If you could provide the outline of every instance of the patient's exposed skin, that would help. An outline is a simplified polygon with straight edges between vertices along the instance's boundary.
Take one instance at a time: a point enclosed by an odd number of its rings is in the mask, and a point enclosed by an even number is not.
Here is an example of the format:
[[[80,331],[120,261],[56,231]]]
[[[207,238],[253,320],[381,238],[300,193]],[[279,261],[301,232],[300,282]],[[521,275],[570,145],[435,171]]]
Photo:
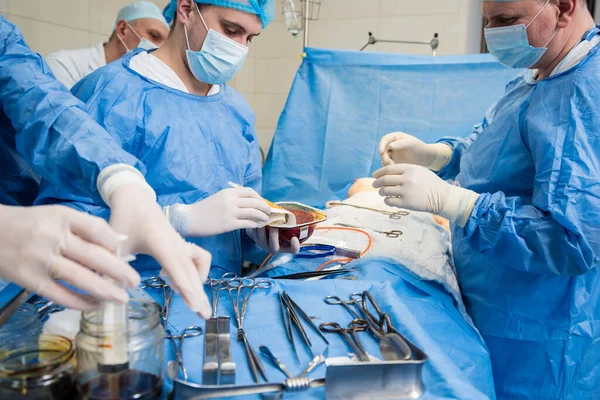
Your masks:
[[[370,191],[377,191],[379,190],[373,187],[374,178],[360,178],[355,180],[353,185],[349,188],[348,195],[349,198],[359,193]],[[448,231],[450,231],[449,221],[441,217],[436,215],[432,215],[435,222],[444,227]]]

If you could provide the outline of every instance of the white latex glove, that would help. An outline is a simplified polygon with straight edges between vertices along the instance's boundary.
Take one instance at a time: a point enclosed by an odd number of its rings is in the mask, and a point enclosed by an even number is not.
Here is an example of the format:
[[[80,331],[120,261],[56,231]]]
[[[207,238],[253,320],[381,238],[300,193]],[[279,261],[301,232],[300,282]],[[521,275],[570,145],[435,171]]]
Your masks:
[[[466,225],[479,195],[472,191],[448,184],[431,171],[423,167],[409,164],[397,164],[382,168],[373,174],[376,181],[372,184],[376,188],[380,188],[379,194],[385,198],[386,205],[417,211],[427,212],[441,216],[462,227]]]
[[[400,132],[395,132],[385,136],[380,140],[379,150],[381,157],[383,166],[398,164],[410,164],[419,165],[435,171],[439,171],[445,167],[450,161],[452,157],[452,149],[447,145],[442,143],[432,144],[426,144],[414,136]]]
[[[119,236],[104,220],[61,206],[17,207],[0,206],[0,257],[0,276],[56,303],[73,309],[88,310],[99,306],[98,300],[125,303],[129,298],[125,290],[114,285],[96,273],[101,273],[128,287],[135,287],[141,282],[137,271],[114,255],[119,241]],[[57,278],[90,294],[92,297],[79,294],[56,282]]]
[[[111,192],[111,197],[106,199],[111,209],[110,224],[119,232],[129,236],[128,246],[126,250],[130,253],[140,253],[152,256],[163,268],[163,274],[169,277],[173,289],[180,294],[188,306],[202,318],[209,318],[211,314],[211,307],[203,287],[208,275],[211,264],[211,254],[197,246],[187,242],[175,231],[165,216],[162,209],[155,201],[155,194],[147,185],[133,184],[119,186]]]
[[[250,239],[257,245],[270,254],[275,255],[281,253],[298,254],[300,249],[300,243],[298,237],[293,237],[290,242],[290,246],[281,246],[279,242],[279,230],[271,227],[268,234],[266,228],[259,228],[257,229],[247,229],[246,232]]]
[[[257,192],[250,188],[239,187],[237,188],[225,189],[203,200],[191,205],[177,204],[173,206],[165,207],[165,214],[175,229],[183,236],[201,237],[210,236],[247,228],[256,228],[269,220],[270,207]]]

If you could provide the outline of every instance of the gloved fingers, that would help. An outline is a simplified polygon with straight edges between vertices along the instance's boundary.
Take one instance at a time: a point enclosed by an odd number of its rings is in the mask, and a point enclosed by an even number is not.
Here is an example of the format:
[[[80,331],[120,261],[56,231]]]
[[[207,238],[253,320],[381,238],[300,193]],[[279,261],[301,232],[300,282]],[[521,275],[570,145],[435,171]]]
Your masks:
[[[377,189],[378,188],[382,188],[390,186],[401,186],[405,183],[405,179],[403,175],[386,175],[379,178],[373,182],[373,187]]]
[[[73,261],[63,257],[56,257],[51,262],[49,274],[52,278],[59,279],[77,288],[86,292],[99,301],[106,301],[118,303],[126,303],[129,299],[127,292],[123,289],[116,286],[116,285],[85,267]]]
[[[76,262],[91,269],[106,275],[128,287],[135,287],[139,285],[141,280],[139,274],[128,264],[121,260],[104,248],[86,241],[75,235],[70,235],[66,246],[63,251],[63,255]]]
[[[270,250],[271,255],[272,254],[277,254],[280,252],[279,235],[279,230],[272,227],[269,231],[268,245]],[[265,230],[266,232],[266,229],[262,229]]]
[[[395,132],[386,135],[380,140],[379,147],[379,153],[382,155],[388,151],[388,146],[392,143],[408,135],[400,132]]]
[[[261,196],[254,189],[246,187],[240,187],[238,188],[228,189],[224,189],[227,190],[232,191],[236,193],[237,197],[244,198],[251,198],[263,200]]]
[[[386,152],[381,153],[381,158],[382,164],[383,166],[387,166],[395,164],[395,163],[392,159],[389,151],[384,151]]]
[[[115,252],[119,243],[119,236],[109,225],[106,220],[73,210],[69,210],[70,226],[71,232],[88,242],[96,244],[103,247],[111,252]]]
[[[383,197],[402,197],[406,195],[407,190],[402,186],[388,186],[381,188],[379,191],[379,195]]]
[[[256,222],[265,222],[269,221],[269,216],[263,212],[259,210],[252,208],[241,208],[237,210],[236,216],[238,220],[248,220]]]
[[[47,276],[35,278],[41,280],[37,282],[36,289],[32,288],[35,293],[59,305],[72,309],[86,311],[98,308],[100,304],[97,300],[90,296],[75,292],[56,282]],[[22,286],[27,287],[27,285]]]
[[[280,249],[280,253],[298,254],[300,250],[300,242],[298,238],[297,237],[293,237],[290,242],[290,246],[281,246]]]
[[[250,208],[259,211],[265,215],[267,219],[271,213],[271,209],[269,205],[263,199],[249,198],[241,198],[238,202],[238,208]]]
[[[177,235],[176,242],[163,240],[154,243],[153,251],[151,255],[155,258],[162,268],[164,273],[169,276],[171,285],[174,290],[181,295],[188,307],[194,311],[206,315],[211,313],[210,306],[206,304],[201,294],[205,291],[198,275],[197,269],[192,260],[190,252],[186,242],[181,237]]]
[[[260,247],[261,247],[266,251],[270,252],[269,241],[266,228],[260,228],[254,230],[255,238],[254,242]]]
[[[392,207],[403,208],[407,208],[407,206],[404,201],[405,200],[401,197],[388,197],[384,199],[385,204]]]
[[[189,243],[190,251],[192,260],[194,263],[199,274],[200,280],[204,284],[208,278],[209,273],[211,268],[212,257],[210,253],[196,245]]]
[[[393,165],[386,166],[378,170],[373,173],[373,177],[376,179],[380,178],[387,175],[403,175],[406,169],[406,164],[395,164]]]

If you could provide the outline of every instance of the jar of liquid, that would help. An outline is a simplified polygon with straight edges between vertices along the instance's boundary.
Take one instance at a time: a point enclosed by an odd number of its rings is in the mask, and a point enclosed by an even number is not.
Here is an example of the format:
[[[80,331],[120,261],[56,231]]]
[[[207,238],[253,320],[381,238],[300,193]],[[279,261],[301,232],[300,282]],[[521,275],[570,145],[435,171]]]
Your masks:
[[[0,329],[0,345],[12,340],[16,338],[20,340],[26,338],[30,338],[34,341],[42,333],[42,324],[38,314],[37,310],[33,305],[25,303],[19,307],[15,313],[11,317]]]
[[[15,339],[1,344],[0,352],[0,399],[55,400],[70,400],[76,398],[76,392],[74,376],[75,368],[74,349],[72,341],[61,336],[51,335],[41,335],[35,341],[30,338]]]
[[[80,324],[80,331],[76,337],[77,369],[76,373],[77,387],[81,399],[155,399],[161,395],[163,383],[163,343],[165,332],[161,324],[159,309],[157,304],[141,300],[131,300],[128,305],[127,314],[127,325],[118,327],[103,324],[103,310],[84,312]],[[125,368],[112,370],[103,364],[107,350],[115,337],[127,337],[127,362]]]

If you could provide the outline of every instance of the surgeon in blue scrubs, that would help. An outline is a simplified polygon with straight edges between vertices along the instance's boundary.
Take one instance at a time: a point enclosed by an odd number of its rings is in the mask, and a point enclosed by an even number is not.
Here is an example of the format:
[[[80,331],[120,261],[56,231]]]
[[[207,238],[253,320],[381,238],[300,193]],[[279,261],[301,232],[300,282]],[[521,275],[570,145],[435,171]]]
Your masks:
[[[600,259],[600,34],[583,0],[523,0],[518,1],[483,1],[482,12],[489,22],[484,34],[490,51],[505,66],[527,69],[508,84],[504,95],[489,111],[480,125],[466,138],[446,138],[435,144],[426,144],[406,133],[393,133],[383,138],[380,149],[385,167],[375,173],[377,186],[389,205],[439,214],[452,221],[454,258],[468,309],[490,350],[498,399],[600,399],[600,280],[598,266]],[[443,179],[455,180],[453,185]]]
[[[214,275],[219,276],[228,271],[241,272],[243,250],[257,244],[269,253],[298,252],[300,243],[296,237],[288,247],[279,246],[278,230],[261,228],[269,219],[270,207],[260,196],[262,176],[261,155],[254,125],[255,115],[243,97],[226,84],[242,66],[248,51],[248,44],[273,20],[275,9],[274,0],[172,0],[165,10],[166,19],[173,22],[169,36],[160,49],[151,52],[138,50],[88,76],[73,88],[73,93],[86,103],[86,109],[125,150],[143,162],[147,168],[146,179],[156,192],[159,202],[176,230],[212,253]],[[106,219],[109,210],[95,198],[43,181],[37,204],[61,203]],[[138,270],[156,269],[152,260],[140,259],[134,264]]]
[[[87,309],[97,306],[98,300],[127,301],[127,293],[96,275],[98,271],[110,276],[125,286],[134,286],[139,283],[140,275],[112,254],[119,244],[122,255],[131,252],[149,254],[155,258],[171,278],[171,283],[193,310],[205,317],[210,315],[210,305],[202,287],[210,266],[210,254],[186,241],[173,229],[156,202],[156,195],[144,178],[145,167],[141,161],[122,149],[85,111],[82,103],[70,94],[62,84],[56,80],[40,55],[31,51],[18,28],[0,16],[0,225],[0,276],[61,304],[74,308]],[[40,177],[64,190],[82,193],[111,208],[111,228],[99,219],[61,207],[21,207],[31,205],[37,194]],[[82,296],[57,283],[57,279],[83,290],[93,297]],[[128,241],[119,243],[117,232],[128,236]]]

